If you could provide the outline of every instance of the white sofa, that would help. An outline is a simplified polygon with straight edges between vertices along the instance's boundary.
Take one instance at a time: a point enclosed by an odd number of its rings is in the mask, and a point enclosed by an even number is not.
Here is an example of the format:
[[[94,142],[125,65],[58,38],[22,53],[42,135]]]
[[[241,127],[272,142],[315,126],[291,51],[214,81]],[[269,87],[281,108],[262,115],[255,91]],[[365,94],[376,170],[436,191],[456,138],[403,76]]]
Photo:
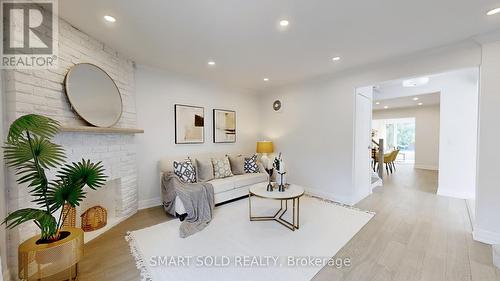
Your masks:
[[[215,204],[221,203],[248,195],[249,186],[268,181],[268,175],[265,171],[261,163],[259,162],[259,167],[260,173],[254,173],[239,175],[235,175],[230,177],[219,179],[215,179],[207,181],[213,185],[214,189]],[[173,170],[173,160],[182,161],[187,158],[185,157],[167,158],[162,159],[159,164],[161,173],[160,178],[164,175],[162,174]],[[223,158],[226,154],[196,154],[188,156],[193,160],[193,162],[196,168],[196,163],[195,159],[200,159]],[[175,204],[175,209],[178,214],[184,214],[185,210],[181,201],[177,196]],[[230,154],[234,156],[238,154]],[[249,154],[242,154],[243,155],[251,155]]]

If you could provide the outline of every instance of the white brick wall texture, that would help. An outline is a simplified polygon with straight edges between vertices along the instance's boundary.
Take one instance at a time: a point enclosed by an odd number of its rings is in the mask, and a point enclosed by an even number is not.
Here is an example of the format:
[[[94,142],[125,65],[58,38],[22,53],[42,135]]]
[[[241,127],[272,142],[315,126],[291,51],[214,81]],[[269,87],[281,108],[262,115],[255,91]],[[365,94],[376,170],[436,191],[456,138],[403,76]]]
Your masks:
[[[116,127],[131,128],[136,126],[135,82],[134,77],[134,65],[132,61],[122,56],[112,49],[73,27],[63,20],[59,20],[59,60],[57,69],[43,70],[6,70],[4,78],[6,98],[7,120],[8,125],[16,118],[29,113],[33,113],[45,115],[57,120],[66,125],[87,125],[71,108],[63,88],[64,76],[73,65],[84,62],[92,63],[100,67],[110,75],[118,87],[121,93],[124,107],[122,116]],[[121,216],[127,216],[136,212],[138,207],[136,152],[134,135],[74,133],[60,133],[55,139],[56,143],[63,145],[66,151],[68,161],[77,161],[83,158],[95,161],[102,161],[110,180],[121,178],[121,184],[117,214]],[[19,243],[34,235],[38,234],[38,230],[34,224],[27,223],[9,232],[9,267],[14,273],[17,269],[17,248]],[[9,171],[8,180],[9,211],[33,205],[26,187],[16,185],[13,171]],[[17,278],[15,273],[13,277]]]

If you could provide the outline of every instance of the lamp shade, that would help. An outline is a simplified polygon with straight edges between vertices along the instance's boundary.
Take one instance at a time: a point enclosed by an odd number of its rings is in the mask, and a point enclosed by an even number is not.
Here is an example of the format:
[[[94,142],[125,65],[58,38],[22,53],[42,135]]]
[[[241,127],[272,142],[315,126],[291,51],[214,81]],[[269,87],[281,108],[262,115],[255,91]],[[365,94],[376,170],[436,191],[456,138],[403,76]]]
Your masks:
[[[257,144],[257,150],[256,148],[257,153],[273,153],[274,149],[273,142],[269,141],[258,141]]]

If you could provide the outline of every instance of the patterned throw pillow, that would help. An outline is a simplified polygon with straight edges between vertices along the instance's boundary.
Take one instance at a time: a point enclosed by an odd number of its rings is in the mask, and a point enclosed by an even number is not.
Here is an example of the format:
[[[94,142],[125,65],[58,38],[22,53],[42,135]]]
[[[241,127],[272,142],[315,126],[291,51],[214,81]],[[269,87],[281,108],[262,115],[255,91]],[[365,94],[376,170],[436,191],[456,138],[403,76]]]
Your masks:
[[[186,183],[196,183],[196,171],[192,162],[189,158],[182,162],[174,161],[173,163],[174,171],[175,175],[179,177],[181,181],[185,182]]]
[[[244,167],[245,174],[246,173],[258,173],[260,172],[257,164],[257,156],[256,154],[249,158],[245,158]]]
[[[226,155],[223,159],[212,159],[212,161],[214,172],[214,177],[217,178],[223,178],[233,176],[232,171],[231,173],[231,168],[230,164],[229,159]]]

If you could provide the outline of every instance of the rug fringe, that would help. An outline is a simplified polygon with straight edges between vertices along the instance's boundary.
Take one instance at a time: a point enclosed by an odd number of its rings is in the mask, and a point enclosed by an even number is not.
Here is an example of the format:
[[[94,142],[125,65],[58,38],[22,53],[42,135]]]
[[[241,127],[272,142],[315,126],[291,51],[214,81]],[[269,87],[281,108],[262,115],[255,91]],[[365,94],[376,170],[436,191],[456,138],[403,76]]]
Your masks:
[[[149,270],[141,252],[139,251],[136,240],[133,236],[132,232],[128,231],[125,237],[125,240],[129,243],[130,251],[135,260],[137,269],[139,269],[140,273],[140,280],[143,281],[153,281],[152,276]]]
[[[328,199],[320,197],[319,196],[306,193],[304,196],[317,199],[328,203],[336,205],[342,207],[358,211],[366,213],[373,215],[377,214],[376,213],[372,211],[365,210],[349,205],[335,201]]]

